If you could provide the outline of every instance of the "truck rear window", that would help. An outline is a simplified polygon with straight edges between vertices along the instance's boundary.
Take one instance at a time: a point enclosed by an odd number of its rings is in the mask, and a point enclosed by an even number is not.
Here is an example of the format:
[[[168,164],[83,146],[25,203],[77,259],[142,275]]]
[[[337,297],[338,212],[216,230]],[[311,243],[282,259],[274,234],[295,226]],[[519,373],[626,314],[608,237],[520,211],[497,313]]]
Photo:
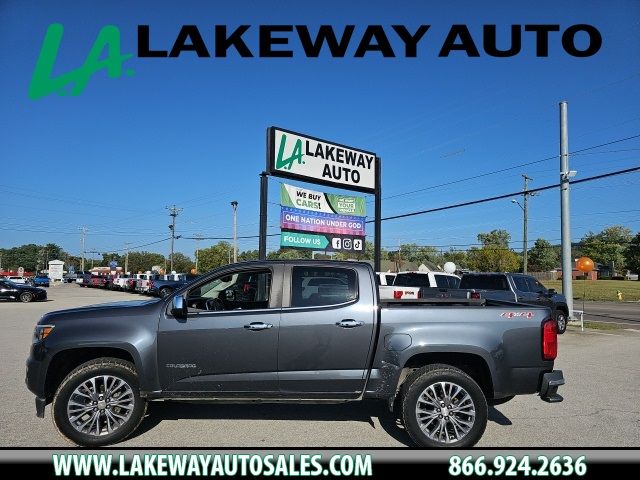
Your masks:
[[[394,286],[413,287],[430,287],[430,283],[429,281],[428,274],[418,273],[401,273],[397,275],[393,284]]]
[[[505,275],[498,274],[494,275],[486,275],[464,274],[462,277],[460,284],[460,289],[502,290],[506,291],[510,289]]]
[[[301,307],[331,305],[346,303],[356,299],[358,294],[357,283],[357,275],[354,270],[345,268],[315,267],[293,267],[291,290],[292,296],[291,307]]]

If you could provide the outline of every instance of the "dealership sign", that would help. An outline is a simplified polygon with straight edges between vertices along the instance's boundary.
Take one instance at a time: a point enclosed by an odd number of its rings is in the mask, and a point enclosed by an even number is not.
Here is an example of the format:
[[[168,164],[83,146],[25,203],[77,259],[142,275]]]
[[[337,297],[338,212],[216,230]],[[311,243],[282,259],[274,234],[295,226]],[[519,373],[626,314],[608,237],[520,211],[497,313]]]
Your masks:
[[[291,230],[325,233],[331,233],[343,235],[361,236],[365,236],[365,217],[349,216],[308,211],[282,206],[281,209],[281,220],[280,225],[282,229]]]
[[[285,184],[281,184],[280,193],[280,204],[283,206],[306,210],[335,214],[352,215],[364,217],[366,214],[366,203],[364,197],[333,194],[326,193],[300,188]]]
[[[268,131],[268,172],[272,175],[280,176],[329,185],[335,187],[373,193],[376,187],[376,154],[275,127],[271,127]]]
[[[307,249],[331,251],[339,251],[355,253],[363,253],[365,248],[365,242],[364,237],[330,234],[307,233],[295,231],[281,231],[281,247],[303,249]]]

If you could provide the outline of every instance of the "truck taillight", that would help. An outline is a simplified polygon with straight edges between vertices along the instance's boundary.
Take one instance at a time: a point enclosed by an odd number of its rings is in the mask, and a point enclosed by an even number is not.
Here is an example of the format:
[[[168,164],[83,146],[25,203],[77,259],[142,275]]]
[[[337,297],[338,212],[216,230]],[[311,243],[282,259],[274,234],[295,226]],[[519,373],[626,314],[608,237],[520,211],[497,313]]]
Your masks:
[[[403,292],[401,291],[396,290],[395,292],[394,290],[394,299],[401,299],[403,295]]]
[[[543,323],[542,330],[543,328],[542,337],[542,351],[544,360],[554,360],[557,356],[557,322],[553,319],[548,319]]]
[[[480,292],[470,292],[470,299],[481,299]]]

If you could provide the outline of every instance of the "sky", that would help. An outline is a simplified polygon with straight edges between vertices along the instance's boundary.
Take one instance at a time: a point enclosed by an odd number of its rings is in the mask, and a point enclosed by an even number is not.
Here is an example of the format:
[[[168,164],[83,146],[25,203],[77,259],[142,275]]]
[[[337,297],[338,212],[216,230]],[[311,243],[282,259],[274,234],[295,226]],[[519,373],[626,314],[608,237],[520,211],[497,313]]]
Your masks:
[[[374,152],[382,158],[383,218],[522,190],[522,173],[532,177],[531,188],[557,183],[559,176],[559,101],[569,102],[569,149],[571,168],[581,178],[640,165],[640,1],[432,1],[235,1],[129,2],[1,0],[0,4],[1,102],[0,248],[30,243],[56,243],[72,254],[80,254],[80,227],[87,227],[86,251],[148,250],[167,254],[170,218],[166,206],[181,207],[175,232],[181,236],[228,237],[232,236],[232,201],[238,201],[238,235],[258,235],[259,173],[265,168],[265,129],[273,125]],[[382,222],[382,246],[393,250],[400,242],[465,249],[477,242],[477,234],[495,229],[508,229],[515,249],[522,248],[522,210],[507,199],[475,206]],[[50,95],[32,101],[27,92],[48,25],[62,23],[65,29],[53,74],[59,75],[81,66],[102,26],[115,25],[120,31],[122,53],[134,54],[123,66],[134,74],[110,79],[104,70],[95,73],[79,96]],[[639,232],[638,172],[571,187],[572,239],[617,223]],[[561,33],[550,33],[548,58],[535,57],[535,35],[523,31],[521,53],[509,58],[492,58],[482,49],[484,24],[496,24],[500,45],[509,45],[511,24],[559,24],[562,31],[575,24],[593,24],[604,38],[600,52],[584,59],[570,56],[562,47]],[[214,51],[214,25],[252,25],[244,37],[256,57],[199,58],[189,51],[176,58],[137,58],[137,25],[150,25],[151,48],[170,49],[182,25],[197,25],[209,50]],[[305,25],[313,32],[321,24],[331,24],[338,33],[349,23],[357,26],[345,58],[332,58],[325,49],[319,58],[306,58],[294,33],[287,34],[294,58],[258,58],[257,26],[268,24]],[[560,240],[560,194],[551,189],[529,199],[529,239]],[[355,48],[367,25],[384,25],[397,57],[385,59],[378,51],[354,59]],[[457,51],[445,58],[437,56],[452,24],[466,24],[481,54],[477,59]],[[390,27],[398,23],[413,31],[423,24],[432,25],[419,44],[416,58],[405,58],[403,45]],[[269,178],[269,233],[279,233],[278,177]],[[176,250],[194,256],[195,240],[177,239]],[[240,250],[258,249],[257,237],[239,240]],[[278,236],[268,239],[268,250],[278,249]],[[336,191],[325,187],[289,182],[317,190]],[[576,36],[576,46],[585,48],[586,36]],[[201,249],[218,241],[201,240]]]

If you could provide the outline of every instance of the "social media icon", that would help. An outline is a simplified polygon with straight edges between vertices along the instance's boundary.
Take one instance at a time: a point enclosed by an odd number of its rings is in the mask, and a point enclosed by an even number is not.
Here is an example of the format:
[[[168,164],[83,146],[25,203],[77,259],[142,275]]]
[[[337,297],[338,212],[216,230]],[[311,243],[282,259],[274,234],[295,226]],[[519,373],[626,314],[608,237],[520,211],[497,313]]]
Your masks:
[[[338,250],[340,250],[342,247],[342,239],[340,238],[333,238],[332,241],[332,248]]]
[[[350,250],[352,247],[352,240],[350,239],[344,239],[343,242],[343,248],[347,250]]]
[[[353,244],[353,249],[356,250],[362,250],[363,246],[363,244],[362,240],[358,239],[354,239]]]

